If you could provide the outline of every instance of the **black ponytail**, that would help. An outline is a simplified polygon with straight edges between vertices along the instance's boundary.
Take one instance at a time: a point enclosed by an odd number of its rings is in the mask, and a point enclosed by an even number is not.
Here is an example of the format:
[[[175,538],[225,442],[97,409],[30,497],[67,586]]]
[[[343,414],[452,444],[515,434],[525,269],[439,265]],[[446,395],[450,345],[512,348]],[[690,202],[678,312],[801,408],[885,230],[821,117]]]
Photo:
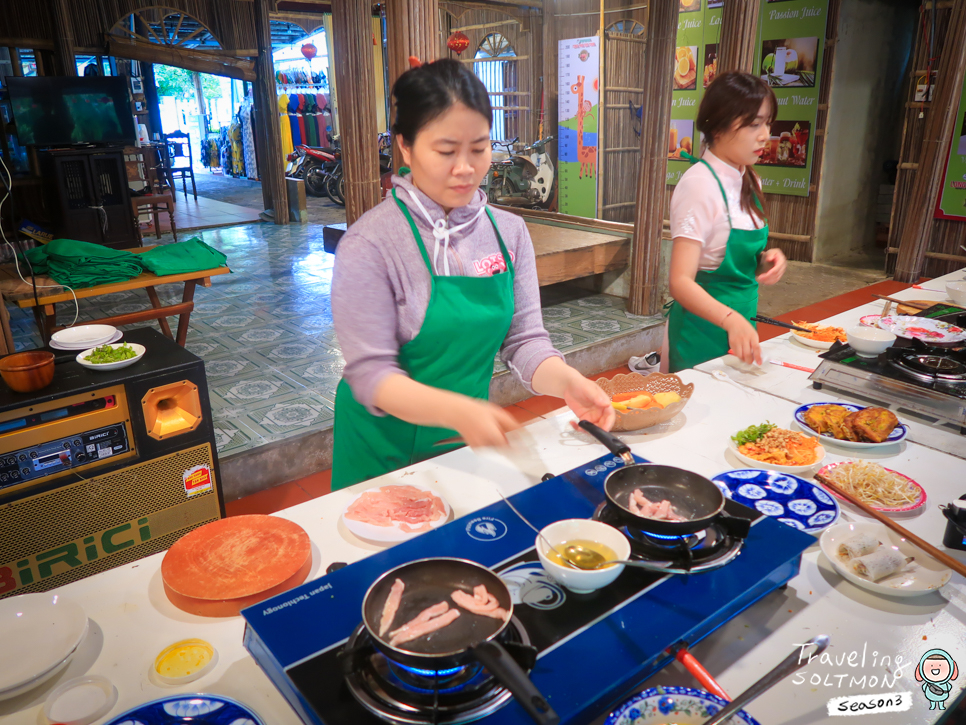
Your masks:
[[[492,127],[492,109],[486,88],[480,79],[463,64],[453,59],[442,59],[407,70],[398,78],[393,87],[392,94],[395,100],[396,115],[392,130],[394,135],[401,137],[410,146],[422,128],[458,102],[478,112],[487,119],[488,124]]]

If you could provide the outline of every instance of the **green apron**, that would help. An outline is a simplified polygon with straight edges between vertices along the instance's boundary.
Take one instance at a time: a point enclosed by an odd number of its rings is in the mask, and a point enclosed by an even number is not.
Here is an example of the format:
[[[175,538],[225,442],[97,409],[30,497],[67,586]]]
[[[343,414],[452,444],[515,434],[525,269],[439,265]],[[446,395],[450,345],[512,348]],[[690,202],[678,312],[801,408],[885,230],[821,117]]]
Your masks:
[[[488,277],[436,276],[427,252],[409,210],[398,198],[394,189],[393,197],[407,220],[431,278],[431,294],[423,323],[415,338],[401,347],[398,356],[399,366],[416,382],[482,400],[488,399],[494,359],[508,334],[514,312],[514,270],[512,261],[490,210],[486,210],[496,234],[508,271]],[[389,415],[376,417],[355,399],[344,377],[338,385],[335,408],[332,490],[337,490],[409,465],[455,448],[461,445],[435,446],[436,441],[457,435],[456,431],[415,425]]]
[[[720,266],[714,271],[698,271],[694,280],[711,296],[747,319],[754,326],[753,317],[757,314],[759,286],[756,277],[758,258],[767,245],[768,229],[767,223],[763,228],[753,230],[731,229],[726,245],[725,255]],[[671,306],[668,323],[669,352],[670,356],[669,369],[671,373],[694,367],[704,362],[727,354],[729,348],[728,335],[725,330],[684,309],[676,300]],[[731,227],[727,196],[719,179],[707,161],[701,159],[715,178],[724,199],[726,214]]]

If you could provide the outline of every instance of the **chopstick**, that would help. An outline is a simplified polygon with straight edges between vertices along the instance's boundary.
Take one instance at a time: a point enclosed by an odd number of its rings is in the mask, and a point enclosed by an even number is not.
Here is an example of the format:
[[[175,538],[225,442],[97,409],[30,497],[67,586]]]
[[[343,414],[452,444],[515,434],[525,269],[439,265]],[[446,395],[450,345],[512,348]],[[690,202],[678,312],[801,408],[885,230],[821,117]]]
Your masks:
[[[913,308],[922,310],[932,306],[932,304],[928,305],[912,301],[899,300],[899,299],[883,295],[873,294],[874,297],[878,299]]]
[[[824,475],[816,474],[815,479],[834,492],[857,507],[864,513],[876,519],[921,549],[930,556],[959,574],[966,577],[966,565],[923,540],[900,525],[884,514],[872,508],[838,486]]]
[[[465,440],[461,435],[452,437],[440,440],[434,443],[433,446],[442,446],[458,444],[465,444]]]
[[[791,324],[783,322],[759,315],[757,315],[752,319],[758,322],[783,328],[808,333],[814,332],[812,330]]]
[[[774,360],[769,361],[773,364],[809,373],[815,372],[815,368],[809,368],[790,363],[784,361]]]

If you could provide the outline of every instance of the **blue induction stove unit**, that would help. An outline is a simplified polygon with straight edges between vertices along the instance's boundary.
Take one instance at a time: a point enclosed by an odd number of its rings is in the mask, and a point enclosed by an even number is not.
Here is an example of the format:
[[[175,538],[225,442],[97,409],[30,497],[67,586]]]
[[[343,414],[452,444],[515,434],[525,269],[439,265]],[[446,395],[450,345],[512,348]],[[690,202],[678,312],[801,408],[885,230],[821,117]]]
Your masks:
[[[815,542],[815,538],[730,501],[728,512],[755,520],[738,557],[719,569],[693,575],[666,575],[628,567],[610,587],[581,596],[559,587],[543,573],[534,549],[535,534],[502,501],[244,610],[246,648],[307,725],[374,725],[382,721],[359,704],[347,688],[338,655],[361,622],[361,603],[370,584],[387,570],[412,560],[436,556],[453,556],[472,560],[492,568],[512,586],[516,615],[539,653],[530,678],[565,723],[584,723],[608,711],[630,691],[673,659],[668,649],[680,643],[694,644],[799,573],[802,552]],[[589,518],[605,499],[602,486],[607,474],[622,462],[609,454],[581,468],[550,479],[512,497],[513,504],[539,528],[566,518]],[[478,722],[506,725],[529,725],[533,721],[513,700]]]

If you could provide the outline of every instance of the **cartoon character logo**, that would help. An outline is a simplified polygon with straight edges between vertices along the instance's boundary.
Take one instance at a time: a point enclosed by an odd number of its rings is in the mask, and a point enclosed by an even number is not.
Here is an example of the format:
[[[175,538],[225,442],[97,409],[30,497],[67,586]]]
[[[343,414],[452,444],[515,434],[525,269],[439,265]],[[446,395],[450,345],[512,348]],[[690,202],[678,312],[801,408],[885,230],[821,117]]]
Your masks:
[[[923,693],[930,703],[930,710],[940,709],[945,710],[945,701],[949,698],[952,687],[951,680],[958,678],[958,666],[950,655],[942,649],[933,649],[926,652],[922,657],[917,667],[915,676],[917,681],[922,682]]]
[[[498,573],[499,577],[508,585],[514,605],[527,605],[535,609],[544,610],[556,609],[564,604],[566,597],[563,589],[554,580],[549,577],[540,565],[533,562],[522,562]]]

